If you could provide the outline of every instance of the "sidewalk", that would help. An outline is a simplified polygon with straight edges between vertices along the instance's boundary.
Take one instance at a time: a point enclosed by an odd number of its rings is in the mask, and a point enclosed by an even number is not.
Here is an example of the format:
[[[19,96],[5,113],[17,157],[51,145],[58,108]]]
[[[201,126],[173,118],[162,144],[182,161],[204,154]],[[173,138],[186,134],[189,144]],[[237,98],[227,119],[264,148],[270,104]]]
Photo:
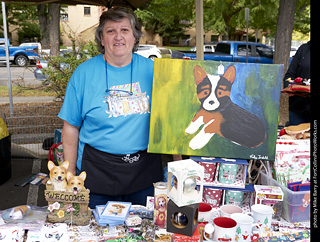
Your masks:
[[[51,102],[55,100],[55,97],[51,96],[42,96],[40,97],[13,97],[13,104],[20,103],[36,103]],[[9,97],[0,97],[0,104],[9,104]]]

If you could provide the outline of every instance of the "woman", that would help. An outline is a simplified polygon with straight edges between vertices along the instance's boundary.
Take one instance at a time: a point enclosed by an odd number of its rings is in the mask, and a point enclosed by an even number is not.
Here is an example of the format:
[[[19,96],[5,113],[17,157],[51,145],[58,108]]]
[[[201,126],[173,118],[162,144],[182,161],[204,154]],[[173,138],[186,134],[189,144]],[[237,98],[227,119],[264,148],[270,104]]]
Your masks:
[[[292,61],[283,79],[284,83],[284,88],[290,85],[288,79],[294,80],[298,77],[301,77],[303,79],[307,79],[311,78],[310,73],[310,53],[311,43],[310,41],[300,46],[292,60]],[[289,125],[298,125],[302,123],[310,123],[311,117],[311,97],[309,96],[304,97],[292,94],[288,94],[289,98]]]
[[[99,50],[102,54],[92,58],[78,66],[70,79],[66,91],[65,99],[59,115],[64,121],[62,136],[64,148],[64,159],[70,162],[69,170],[74,174],[84,171],[88,172],[85,186],[90,189],[90,207],[93,208],[97,205],[106,204],[107,201],[129,201],[135,204],[145,204],[147,196],[153,195],[153,182],[162,180],[163,175],[160,155],[147,153],[149,130],[150,109],[152,89],[153,69],[153,61],[133,53],[138,44],[141,32],[133,12],[125,8],[118,7],[110,9],[102,14],[95,35]]]

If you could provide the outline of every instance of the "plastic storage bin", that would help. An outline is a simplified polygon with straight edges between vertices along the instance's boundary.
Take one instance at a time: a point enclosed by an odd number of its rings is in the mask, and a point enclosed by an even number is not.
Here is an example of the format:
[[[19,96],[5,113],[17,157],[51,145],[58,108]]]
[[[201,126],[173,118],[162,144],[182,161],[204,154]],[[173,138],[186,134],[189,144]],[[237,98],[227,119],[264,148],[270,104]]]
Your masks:
[[[310,191],[300,191],[296,192],[292,191],[286,187],[281,185],[275,180],[272,178],[267,176],[265,172],[261,172],[261,181],[262,185],[267,185],[280,186],[284,194],[282,213],[282,217],[289,222],[299,222],[306,221],[310,220]]]

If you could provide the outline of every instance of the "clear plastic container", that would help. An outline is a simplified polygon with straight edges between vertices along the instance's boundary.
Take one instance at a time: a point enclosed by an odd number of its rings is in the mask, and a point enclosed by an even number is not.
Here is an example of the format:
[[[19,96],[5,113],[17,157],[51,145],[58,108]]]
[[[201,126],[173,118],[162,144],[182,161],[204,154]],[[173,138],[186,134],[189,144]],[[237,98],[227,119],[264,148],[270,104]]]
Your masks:
[[[269,185],[282,187],[281,188],[284,194],[283,206],[282,213],[282,217],[289,222],[299,222],[306,221],[310,220],[310,191],[292,191],[286,187],[282,185],[279,184],[276,180],[271,177],[268,177],[264,171],[260,172],[261,176],[261,181],[262,185]]]

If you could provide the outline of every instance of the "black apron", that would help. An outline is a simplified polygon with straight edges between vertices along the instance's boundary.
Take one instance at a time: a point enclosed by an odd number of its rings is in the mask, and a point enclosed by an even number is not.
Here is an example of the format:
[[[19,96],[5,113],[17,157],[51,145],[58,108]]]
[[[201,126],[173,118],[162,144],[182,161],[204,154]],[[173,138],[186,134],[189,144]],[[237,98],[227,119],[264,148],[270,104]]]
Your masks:
[[[127,195],[149,187],[155,182],[161,181],[163,178],[163,172],[161,159],[161,155],[149,153],[145,150],[133,154],[125,155],[117,155],[104,152],[96,149],[85,143],[82,160],[81,171],[86,171],[87,175],[85,182],[85,187],[89,189],[93,193],[108,195],[112,196]]]

